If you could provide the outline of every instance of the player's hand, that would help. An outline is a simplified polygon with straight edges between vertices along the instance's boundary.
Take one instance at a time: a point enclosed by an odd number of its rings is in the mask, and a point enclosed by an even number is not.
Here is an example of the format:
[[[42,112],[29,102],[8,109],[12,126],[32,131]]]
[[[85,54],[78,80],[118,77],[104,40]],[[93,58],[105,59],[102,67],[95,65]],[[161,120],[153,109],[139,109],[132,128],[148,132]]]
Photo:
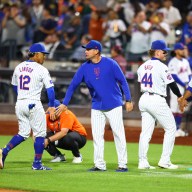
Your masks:
[[[66,106],[63,104],[59,105],[56,109],[55,114],[56,116],[60,116],[62,112],[63,112],[67,110],[67,106]]]
[[[46,112],[47,113],[51,114],[50,115],[50,119],[53,121],[56,120],[55,111],[56,109],[53,107],[49,107]]]
[[[178,98],[178,102],[180,111],[183,113],[185,108],[188,104],[188,103],[183,97],[179,97],[181,98]]]
[[[129,112],[133,110],[133,103],[131,102],[126,102],[125,105],[126,111]]]

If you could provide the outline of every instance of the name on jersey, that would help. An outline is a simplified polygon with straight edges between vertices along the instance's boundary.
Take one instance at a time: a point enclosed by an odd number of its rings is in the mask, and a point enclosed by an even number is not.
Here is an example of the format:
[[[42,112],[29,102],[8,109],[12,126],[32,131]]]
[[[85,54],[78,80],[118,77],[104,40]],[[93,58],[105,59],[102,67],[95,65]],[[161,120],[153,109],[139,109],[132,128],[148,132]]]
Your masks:
[[[33,70],[32,68],[28,67],[23,67],[18,69],[20,70],[18,71],[23,72],[23,71],[31,73]]]
[[[144,66],[145,70],[150,70],[154,67],[151,65],[146,65]]]

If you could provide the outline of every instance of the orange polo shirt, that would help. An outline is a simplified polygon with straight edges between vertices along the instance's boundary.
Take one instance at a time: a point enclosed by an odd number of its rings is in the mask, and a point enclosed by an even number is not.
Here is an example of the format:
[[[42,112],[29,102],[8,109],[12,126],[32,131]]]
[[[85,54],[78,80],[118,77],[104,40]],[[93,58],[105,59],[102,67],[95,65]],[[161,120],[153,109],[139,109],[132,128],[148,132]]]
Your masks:
[[[56,121],[52,121],[50,120],[50,116],[48,113],[46,116],[47,124],[47,128],[51,130],[52,131],[58,132],[61,131],[62,128],[66,128],[70,130],[71,131],[75,131],[79,133],[81,135],[87,136],[86,130],[85,129],[82,124],[78,121],[77,117],[69,110],[63,112],[62,113],[59,118],[60,119],[54,120]]]

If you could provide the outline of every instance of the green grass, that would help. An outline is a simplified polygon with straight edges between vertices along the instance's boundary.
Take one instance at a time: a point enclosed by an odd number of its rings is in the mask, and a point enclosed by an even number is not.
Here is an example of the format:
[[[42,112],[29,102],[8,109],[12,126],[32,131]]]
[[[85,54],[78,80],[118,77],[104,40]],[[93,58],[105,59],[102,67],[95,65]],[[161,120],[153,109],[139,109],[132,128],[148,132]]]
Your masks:
[[[29,139],[10,152],[6,160],[5,166],[4,170],[0,170],[0,188],[18,189],[31,191],[58,192],[104,192],[108,191],[113,192],[122,192],[126,191],[135,192],[159,192],[163,191],[168,192],[192,192],[192,171],[188,171],[187,168],[192,166],[192,150],[190,146],[175,146],[172,158],[172,162],[180,165],[179,170],[167,170],[158,168],[157,165],[162,149],[162,145],[150,144],[149,157],[149,162],[158,169],[154,170],[137,170],[138,156],[137,158],[138,150],[138,144],[128,143],[128,149],[129,163],[128,161],[129,172],[125,173],[116,173],[115,170],[117,167],[117,157],[114,142],[105,142],[105,159],[107,163],[107,172],[88,172],[87,170],[93,166],[93,148],[92,141],[88,141],[87,145],[81,150],[84,160],[82,164],[72,164],[72,154],[67,151],[61,151],[66,154],[67,162],[65,163],[49,163],[51,157],[46,151],[43,156],[43,163],[53,169],[52,171],[35,171],[31,170],[31,167],[33,159],[33,143],[31,137]],[[10,140],[11,136],[0,136],[0,146],[3,146]]]

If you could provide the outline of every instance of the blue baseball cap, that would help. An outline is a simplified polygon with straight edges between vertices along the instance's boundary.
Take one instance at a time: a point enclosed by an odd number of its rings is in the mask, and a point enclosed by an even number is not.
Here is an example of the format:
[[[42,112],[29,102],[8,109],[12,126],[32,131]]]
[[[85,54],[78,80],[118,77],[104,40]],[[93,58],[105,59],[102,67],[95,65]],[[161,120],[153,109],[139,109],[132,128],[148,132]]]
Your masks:
[[[184,44],[180,43],[176,43],[174,46],[174,50],[184,50],[185,48]]]
[[[40,43],[36,43],[34,44],[30,47],[29,52],[34,53],[40,52],[45,54],[49,54],[50,53],[46,51],[44,45]]]
[[[55,99],[54,102],[54,107],[58,107],[61,103],[60,101]],[[49,108],[50,107],[50,103],[48,103]]]
[[[102,47],[101,43],[95,40],[90,40],[88,44],[84,46],[82,46],[83,48],[88,49],[98,49],[100,53],[102,51]]]
[[[171,49],[167,47],[165,41],[161,40],[155,40],[157,41],[153,41],[151,47],[152,50],[161,50],[168,51]]]

